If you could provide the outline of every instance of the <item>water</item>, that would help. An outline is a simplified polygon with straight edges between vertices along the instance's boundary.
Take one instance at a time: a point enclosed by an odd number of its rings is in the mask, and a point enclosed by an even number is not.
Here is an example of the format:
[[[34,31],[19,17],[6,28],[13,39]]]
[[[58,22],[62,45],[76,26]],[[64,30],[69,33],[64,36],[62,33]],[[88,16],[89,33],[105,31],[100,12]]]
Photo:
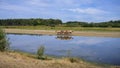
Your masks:
[[[76,57],[84,59],[88,61],[103,63],[109,64],[120,65],[120,38],[103,37],[94,37],[80,36],[64,37],[66,38],[59,36],[57,37],[53,35],[52,36],[48,35],[27,35],[11,34],[7,34],[7,36],[9,39],[10,44],[10,48],[14,50],[18,50],[27,52],[35,54],[36,53],[38,48],[42,45],[46,46],[45,47],[45,54],[48,55],[56,56],[60,57],[67,56]]]

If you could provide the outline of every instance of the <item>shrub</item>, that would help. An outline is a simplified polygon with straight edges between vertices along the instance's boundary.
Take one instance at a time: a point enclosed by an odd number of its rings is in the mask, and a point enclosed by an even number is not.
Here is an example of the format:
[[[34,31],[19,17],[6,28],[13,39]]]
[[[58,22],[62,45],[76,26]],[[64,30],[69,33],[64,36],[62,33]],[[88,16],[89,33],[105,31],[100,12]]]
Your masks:
[[[0,31],[0,51],[4,51],[8,49],[8,42],[6,38],[6,36],[3,30],[1,28]]]
[[[78,59],[74,58],[68,58],[68,60],[72,63],[77,62],[75,63],[79,62]]]
[[[44,56],[43,58],[45,47],[44,46],[40,46],[37,52],[37,58],[40,59],[44,59]]]

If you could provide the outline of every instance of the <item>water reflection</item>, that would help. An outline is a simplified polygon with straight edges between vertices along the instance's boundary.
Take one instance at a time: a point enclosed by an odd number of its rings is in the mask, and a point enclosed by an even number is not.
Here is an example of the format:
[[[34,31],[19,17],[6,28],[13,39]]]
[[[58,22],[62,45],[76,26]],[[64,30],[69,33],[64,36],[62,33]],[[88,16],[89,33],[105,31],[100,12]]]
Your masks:
[[[65,40],[69,40],[73,39],[73,37],[69,35],[57,35],[56,39]]]

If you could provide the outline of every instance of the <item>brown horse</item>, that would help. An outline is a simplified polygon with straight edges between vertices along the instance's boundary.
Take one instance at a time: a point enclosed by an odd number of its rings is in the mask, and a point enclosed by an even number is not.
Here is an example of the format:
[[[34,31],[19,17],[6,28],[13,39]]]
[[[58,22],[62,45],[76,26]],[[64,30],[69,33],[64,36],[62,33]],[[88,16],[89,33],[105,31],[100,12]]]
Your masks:
[[[68,35],[72,34],[73,31],[71,30],[58,30],[60,31],[56,31],[57,35]]]

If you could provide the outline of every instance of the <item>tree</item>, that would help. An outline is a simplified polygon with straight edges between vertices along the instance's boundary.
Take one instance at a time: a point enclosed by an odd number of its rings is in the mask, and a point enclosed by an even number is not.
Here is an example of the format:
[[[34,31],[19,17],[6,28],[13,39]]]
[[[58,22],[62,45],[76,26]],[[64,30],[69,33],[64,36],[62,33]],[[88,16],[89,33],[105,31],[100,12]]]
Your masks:
[[[64,24],[60,19],[44,19],[38,18],[36,19],[32,18],[30,19],[0,19],[0,26],[36,26],[41,25],[50,26],[55,27],[53,26]],[[90,22],[92,23],[85,22],[75,21],[70,21],[66,22],[65,26],[66,25],[68,27],[120,27],[120,20],[116,20],[116,21],[111,20],[111,21],[104,22],[94,23]]]

